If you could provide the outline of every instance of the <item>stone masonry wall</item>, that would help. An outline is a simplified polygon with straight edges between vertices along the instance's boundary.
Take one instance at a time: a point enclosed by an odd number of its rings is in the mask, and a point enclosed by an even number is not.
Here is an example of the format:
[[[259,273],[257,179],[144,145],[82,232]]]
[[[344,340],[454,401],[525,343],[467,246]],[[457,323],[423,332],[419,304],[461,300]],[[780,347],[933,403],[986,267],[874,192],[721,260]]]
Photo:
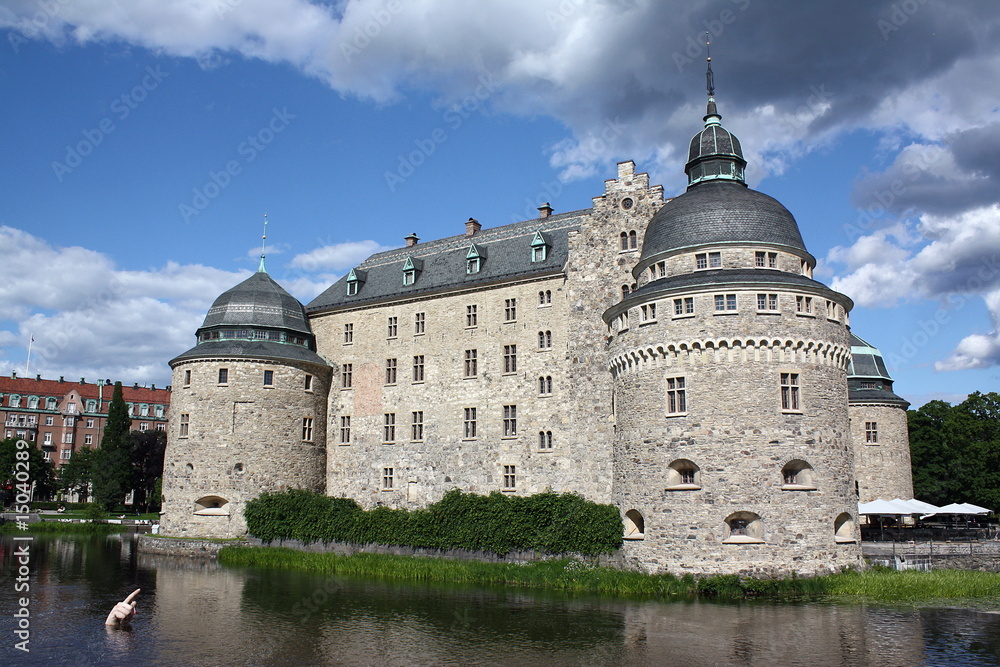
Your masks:
[[[888,500],[896,498],[909,499],[913,497],[913,490],[906,410],[900,406],[865,404],[851,404],[849,408],[852,439],[855,444],[859,502],[869,502],[879,498]],[[866,422],[874,422],[877,426],[876,442],[868,442],[866,431]]]
[[[263,492],[299,487],[322,491],[324,487],[326,420],[325,406],[330,369],[305,363],[236,359],[208,359],[182,362],[174,368],[172,404],[165,461],[163,489],[164,501],[161,523],[164,534],[204,537],[240,537],[247,531],[243,511],[246,502]],[[198,499],[215,496],[229,502],[226,513],[195,514]],[[303,421],[305,417],[313,419],[311,440],[304,440]],[[274,371],[273,387],[263,387],[263,370]],[[228,368],[228,384],[218,385],[219,368]],[[188,436],[180,435],[182,416],[188,415]],[[312,375],[311,390],[305,390],[305,375]],[[185,374],[190,369],[192,382],[185,384]]]

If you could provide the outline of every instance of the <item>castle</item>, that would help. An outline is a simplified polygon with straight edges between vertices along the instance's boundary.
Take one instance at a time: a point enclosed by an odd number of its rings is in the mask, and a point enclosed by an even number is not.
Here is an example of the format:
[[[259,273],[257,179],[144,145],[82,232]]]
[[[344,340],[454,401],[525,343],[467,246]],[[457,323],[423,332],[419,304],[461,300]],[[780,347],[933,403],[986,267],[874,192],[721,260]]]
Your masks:
[[[912,497],[905,401],[896,395],[879,351],[849,331],[850,299],[811,278],[816,259],[805,248],[795,218],[775,199],[746,187],[741,145],[725,128],[710,94],[704,127],[690,142],[687,191],[665,201],[662,189],[625,161],[589,209],[557,214],[546,204],[535,219],[487,229],[471,218],[462,234],[428,242],[409,235],[403,247],[373,255],[304,307],[263,270],[218,297],[197,333],[197,345],[172,360],[173,392],[164,478],[163,533],[226,537],[244,535],[243,506],[260,492],[296,486],[355,499],[364,506],[423,507],[453,488],[478,493],[570,492],[621,508],[626,566],[651,572],[777,574],[817,574],[861,563],[856,503],[879,497]]]

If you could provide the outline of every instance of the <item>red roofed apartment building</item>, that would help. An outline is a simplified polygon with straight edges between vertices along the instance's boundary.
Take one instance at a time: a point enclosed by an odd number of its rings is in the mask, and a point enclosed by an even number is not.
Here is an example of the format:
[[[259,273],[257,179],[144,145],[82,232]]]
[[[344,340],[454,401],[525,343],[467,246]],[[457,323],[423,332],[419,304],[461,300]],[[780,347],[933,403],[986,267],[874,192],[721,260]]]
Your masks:
[[[0,417],[3,423],[3,438],[18,437],[37,444],[45,456],[57,468],[71,459],[74,452],[84,448],[96,448],[100,445],[114,386],[110,381],[99,380],[96,384],[86,383],[82,377],[79,382],[33,378],[20,378],[13,372],[10,377],[0,375]],[[166,429],[171,392],[169,388],[141,387],[136,384],[131,387],[123,386],[123,396],[128,405],[132,422],[131,429],[141,431]]]

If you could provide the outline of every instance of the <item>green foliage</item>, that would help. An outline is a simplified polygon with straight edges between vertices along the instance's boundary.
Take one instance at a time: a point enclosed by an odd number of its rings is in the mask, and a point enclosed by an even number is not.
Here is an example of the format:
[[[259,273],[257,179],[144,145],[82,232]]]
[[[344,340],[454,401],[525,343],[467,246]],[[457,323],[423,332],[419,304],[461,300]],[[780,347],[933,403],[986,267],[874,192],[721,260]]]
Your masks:
[[[87,494],[93,475],[93,466],[95,458],[95,450],[89,447],[84,447],[74,452],[71,459],[60,467],[58,474],[58,486],[66,494],[78,493],[82,495]]]
[[[93,523],[99,523],[103,522],[107,519],[107,515],[102,505],[98,502],[92,502],[88,503],[84,512],[84,518]]]
[[[127,441],[132,468],[131,485],[135,492],[134,507],[142,507],[147,512],[152,507],[160,508],[160,495],[156,491],[157,484],[163,473],[164,455],[166,444],[166,432],[157,430],[151,431],[133,431],[127,435]]]
[[[995,510],[1000,509],[1000,394],[974,392],[961,404],[954,406],[942,401],[931,401],[917,410],[908,410],[908,421],[915,496],[935,504],[945,504],[955,502],[968,502]]]
[[[395,545],[437,549],[464,549],[490,552],[503,555],[513,550],[535,550],[547,553],[577,553],[587,555],[612,552],[621,547],[622,525],[618,510],[611,505],[599,505],[574,494],[541,493],[530,496],[513,496],[496,492],[488,496],[463,493],[457,489],[449,492],[439,501],[422,510],[410,511],[380,507],[364,512],[354,500],[328,497],[311,491],[291,490],[280,493],[265,493],[248,503],[245,512],[249,533],[265,541],[284,538],[310,542],[319,541]]]
[[[11,522],[0,525],[0,534],[16,534],[24,532],[29,534],[44,533],[99,535],[108,535],[127,531],[128,527],[116,524],[96,523],[80,523],[42,521],[29,524],[26,531],[20,530],[15,523]]]
[[[92,470],[94,497],[108,510],[122,502],[124,497],[131,489],[132,475],[131,452],[128,440],[131,422],[120,382],[116,382],[109,407],[108,414],[100,449],[96,450]]]
[[[8,505],[16,499],[17,486],[27,476],[28,483],[35,482],[35,498],[46,498],[51,496],[55,489],[53,466],[46,460],[34,442],[24,449],[17,448],[18,438],[8,438],[0,441],[0,486],[4,506]]]

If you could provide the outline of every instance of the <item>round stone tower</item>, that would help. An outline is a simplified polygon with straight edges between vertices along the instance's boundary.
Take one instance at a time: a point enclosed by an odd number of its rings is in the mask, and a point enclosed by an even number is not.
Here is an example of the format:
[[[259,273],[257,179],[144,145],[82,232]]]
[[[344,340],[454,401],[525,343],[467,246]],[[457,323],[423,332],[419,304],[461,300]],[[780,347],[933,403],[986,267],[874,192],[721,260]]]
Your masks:
[[[197,332],[197,345],[172,360],[173,388],[164,471],[162,529],[165,534],[238,538],[247,532],[243,512],[246,502],[263,492],[295,487],[323,491],[325,479],[326,405],[332,368],[315,352],[316,344],[301,304],[266,273],[262,259],[260,271],[217,298]]]
[[[908,434],[907,409],[910,403],[892,392],[893,381],[888,372],[880,351],[856,335],[851,334],[851,360],[848,371],[849,409],[855,452],[857,487],[859,502],[869,502],[876,499],[913,498],[913,489]]]
[[[847,369],[850,358],[848,322],[852,301],[811,278],[815,260],[805,247],[795,219],[777,200],[745,186],[745,161],[738,139],[724,128],[711,95],[704,129],[692,139],[687,164],[688,190],[664,204],[648,225],[639,262],[632,271],[639,288],[603,314],[611,333],[609,349],[614,386],[615,422],[613,498],[625,517],[624,556],[629,565],[653,572],[695,573],[736,572],[755,575],[816,574],[862,563],[856,521],[855,470],[848,413]]]

